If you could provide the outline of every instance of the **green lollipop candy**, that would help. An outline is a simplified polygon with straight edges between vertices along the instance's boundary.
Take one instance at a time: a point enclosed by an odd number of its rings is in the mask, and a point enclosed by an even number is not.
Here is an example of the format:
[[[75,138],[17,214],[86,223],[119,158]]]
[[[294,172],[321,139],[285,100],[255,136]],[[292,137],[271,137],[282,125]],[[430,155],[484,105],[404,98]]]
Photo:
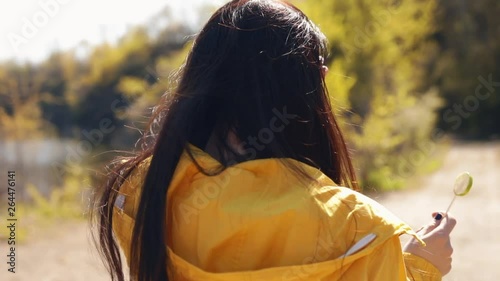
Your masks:
[[[454,185],[454,195],[453,199],[447,209],[445,213],[445,215],[447,214],[455,200],[457,196],[464,196],[468,194],[473,184],[473,179],[471,175],[467,172],[464,172],[459,175],[456,179]]]

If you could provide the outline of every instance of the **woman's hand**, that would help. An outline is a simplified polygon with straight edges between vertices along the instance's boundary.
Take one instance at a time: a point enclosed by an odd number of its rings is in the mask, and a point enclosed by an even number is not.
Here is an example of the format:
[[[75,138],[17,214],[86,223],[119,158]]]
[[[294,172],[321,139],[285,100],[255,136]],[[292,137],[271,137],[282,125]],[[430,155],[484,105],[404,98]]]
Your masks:
[[[439,218],[433,220],[430,224],[417,231],[418,234],[426,244],[425,248],[416,240],[412,239],[404,246],[403,251],[409,253],[419,256],[425,259],[435,266],[442,274],[443,276],[450,272],[451,266],[453,249],[450,240],[450,234],[456,224],[456,219],[449,215],[449,212],[445,217],[443,213],[432,213],[433,218]]]

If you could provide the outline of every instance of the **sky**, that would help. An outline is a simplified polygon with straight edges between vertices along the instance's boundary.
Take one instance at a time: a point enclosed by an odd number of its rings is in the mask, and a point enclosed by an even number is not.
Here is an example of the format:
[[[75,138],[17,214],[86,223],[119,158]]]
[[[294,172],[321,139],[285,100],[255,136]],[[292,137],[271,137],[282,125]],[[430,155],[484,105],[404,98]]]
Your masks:
[[[104,41],[114,42],[126,32],[128,27],[145,23],[169,4],[174,18],[193,23],[196,19],[196,7],[205,4],[212,4],[218,7],[225,0],[72,0],[21,0],[19,1],[0,1],[0,61],[10,60],[39,62],[48,56],[51,51],[73,48],[83,41],[91,45],[95,45]]]

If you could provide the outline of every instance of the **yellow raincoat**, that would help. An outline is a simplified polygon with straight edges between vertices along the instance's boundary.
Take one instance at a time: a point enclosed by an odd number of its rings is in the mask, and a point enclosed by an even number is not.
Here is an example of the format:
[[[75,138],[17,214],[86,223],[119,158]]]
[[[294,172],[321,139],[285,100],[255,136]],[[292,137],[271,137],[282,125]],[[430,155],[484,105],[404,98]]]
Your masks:
[[[267,159],[248,161],[230,167],[217,176],[206,176],[200,172],[187,154],[183,153],[177,167],[167,195],[167,228],[168,274],[172,281],[208,280],[220,281],[267,280],[271,281],[314,280],[354,280],[359,281],[378,280],[382,281],[405,280],[441,280],[441,275],[435,267],[422,258],[402,252],[399,235],[406,233],[414,235],[411,228],[374,201],[350,189],[338,186],[317,169],[298,162],[317,182],[297,180],[278,159]],[[113,228],[128,262],[129,258],[134,217],[138,208],[140,192],[149,161],[147,159],[136,168],[122,186],[114,209]],[[219,163],[200,149],[191,146],[197,161],[206,169],[218,167]],[[355,243],[370,234],[374,234],[376,238],[363,248],[351,255],[343,256]]]

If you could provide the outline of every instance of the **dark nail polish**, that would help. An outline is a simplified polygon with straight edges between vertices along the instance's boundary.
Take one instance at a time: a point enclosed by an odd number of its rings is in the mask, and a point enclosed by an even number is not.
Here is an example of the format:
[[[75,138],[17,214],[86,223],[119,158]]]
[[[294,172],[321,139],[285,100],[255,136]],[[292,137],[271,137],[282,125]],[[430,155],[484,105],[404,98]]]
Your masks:
[[[441,220],[442,219],[442,215],[439,213],[433,218],[436,220]]]

